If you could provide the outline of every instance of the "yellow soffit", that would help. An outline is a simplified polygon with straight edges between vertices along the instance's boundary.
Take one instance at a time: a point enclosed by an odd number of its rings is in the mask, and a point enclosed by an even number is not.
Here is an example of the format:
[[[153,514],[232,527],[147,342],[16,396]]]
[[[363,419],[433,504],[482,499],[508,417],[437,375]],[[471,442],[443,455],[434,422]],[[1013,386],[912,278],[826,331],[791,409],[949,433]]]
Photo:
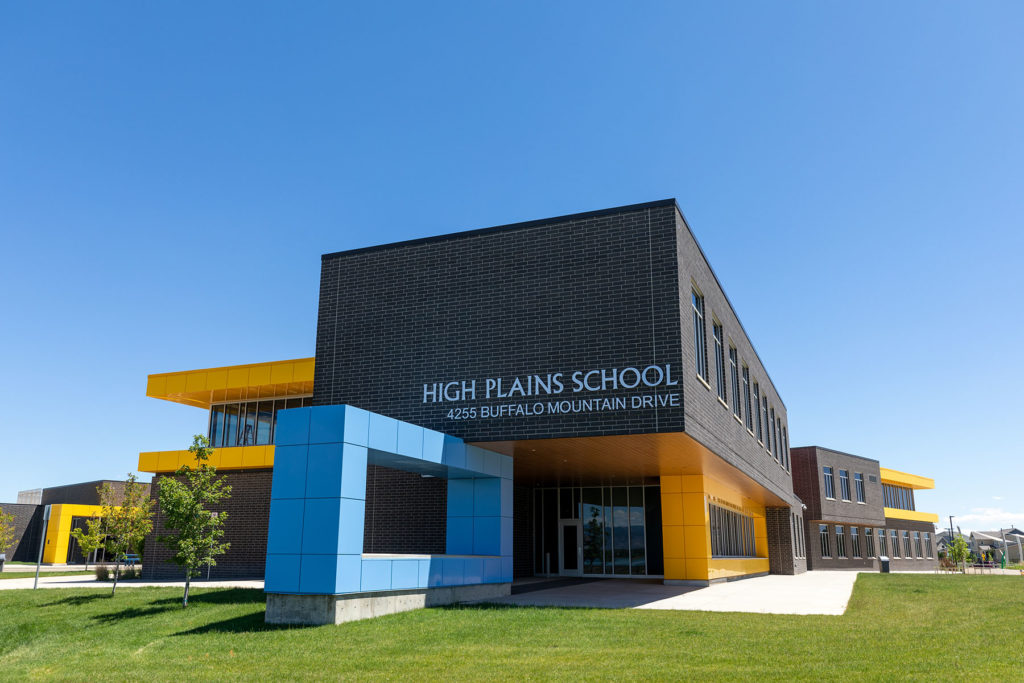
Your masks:
[[[899,519],[903,520],[938,523],[939,519],[937,514],[933,513],[914,511],[885,507],[884,510],[884,516],[887,518]]]
[[[935,484],[934,479],[882,467],[880,469],[880,477],[883,483],[907,487],[913,489],[935,489]]]
[[[207,409],[212,403],[313,394],[314,357],[289,360],[148,375],[147,396]]]
[[[259,446],[225,447],[213,449],[208,463],[218,469],[262,469],[274,467],[274,445],[260,445]],[[196,466],[194,455],[188,450],[145,452],[139,453],[138,471],[152,473],[171,473],[183,465]]]

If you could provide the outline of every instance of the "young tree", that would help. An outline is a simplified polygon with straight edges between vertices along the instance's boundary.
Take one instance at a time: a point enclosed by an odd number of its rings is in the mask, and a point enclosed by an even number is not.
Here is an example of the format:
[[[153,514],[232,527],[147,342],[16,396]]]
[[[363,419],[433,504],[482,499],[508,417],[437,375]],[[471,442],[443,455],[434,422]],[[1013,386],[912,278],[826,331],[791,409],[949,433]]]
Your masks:
[[[129,552],[138,554],[146,535],[152,531],[153,501],[143,484],[137,483],[135,474],[129,474],[125,483],[123,495],[118,502],[118,497],[109,483],[104,483],[99,489],[101,505],[101,514],[107,533],[105,545],[108,553],[113,554],[115,561],[114,581],[111,596],[116,590],[121,562]]]
[[[958,569],[964,563],[965,563],[970,555],[968,545],[962,536],[955,536],[947,547],[947,553],[949,558]],[[962,571],[966,571],[965,565]]]
[[[85,557],[86,570],[88,568],[91,554],[104,546],[106,538],[106,532],[104,528],[104,522],[103,518],[91,518],[86,521],[86,529],[75,528],[71,532],[71,536],[76,540],[81,551]]]
[[[5,513],[0,508],[0,556],[4,556],[7,549],[13,545],[15,532],[14,517],[13,513]]]
[[[216,475],[216,468],[207,462],[212,451],[206,438],[197,434],[190,449],[197,463],[194,468],[184,465],[175,472],[177,478],[163,477],[159,480],[159,499],[165,528],[173,533],[160,536],[159,541],[167,546],[173,553],[171,560],[185,570],[185,586],[182,605],[187,608],[191,578],[199,575],[202,565],[216,565],[215,557],[226,552],[231,545],[220,540],[224,534],[223,526],[228,514],[211,511],[208,507],[228,498],[232,488]]]

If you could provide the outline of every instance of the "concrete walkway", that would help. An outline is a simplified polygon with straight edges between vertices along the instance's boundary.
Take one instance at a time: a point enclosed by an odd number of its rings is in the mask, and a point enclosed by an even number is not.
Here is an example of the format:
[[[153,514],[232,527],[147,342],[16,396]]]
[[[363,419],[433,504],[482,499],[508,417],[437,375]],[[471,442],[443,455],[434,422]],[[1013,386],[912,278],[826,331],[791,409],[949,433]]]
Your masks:
[[[611,579],[587,581],[517,594],[495,602],[512,605],[717,611],[805,615],[809,614],[840,615],[844,613],[858,572],[820,571],[791,576],[771,575],[717,584],[707,587],[667,586],[658,581]]]
[[[89,576],[48,576],[41,574],[39,580],[39,588],[90,588],[111,590],[112,582],[100,582]],[[216,581],[194,580],[191,588],[253,588],[262,590],[264,585],[263,580],[230,580]],[[183,588],[185,581],[145,581],[134,579],[118,581],[118,588],[155,587],[174,587]],[[8,579],[0,580],[0,590],[29,589],[33,587],[34,577],[19,579]]]

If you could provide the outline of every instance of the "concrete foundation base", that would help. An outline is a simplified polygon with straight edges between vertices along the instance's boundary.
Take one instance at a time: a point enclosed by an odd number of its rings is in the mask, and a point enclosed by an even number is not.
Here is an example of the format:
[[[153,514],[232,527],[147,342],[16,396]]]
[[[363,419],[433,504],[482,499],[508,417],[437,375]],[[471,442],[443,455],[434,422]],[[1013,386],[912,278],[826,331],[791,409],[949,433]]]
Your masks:
[[[446,605],[462,602],[503,598],[511,595],[511,583],[502,583],[392,591],[370,592],[339,595],[304,595],[267,593],[265,622],[273,624],[298,624],[311,625],[336,624],[428,607]]]

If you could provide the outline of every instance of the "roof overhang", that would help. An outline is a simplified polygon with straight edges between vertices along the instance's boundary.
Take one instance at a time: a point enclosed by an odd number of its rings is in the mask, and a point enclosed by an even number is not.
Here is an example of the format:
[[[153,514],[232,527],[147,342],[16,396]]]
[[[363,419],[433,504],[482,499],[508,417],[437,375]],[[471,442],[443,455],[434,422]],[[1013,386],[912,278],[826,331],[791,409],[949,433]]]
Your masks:
[[[290,360],[211,368],[149,375],[146,396],[208,409],[212,403],[270,398],[277,398],[313,394],[314,357]]]
[[[880,477],[883,483],[891,484],[905,487],[913,489],[935,489],[935,484],[934,479],[929,478],[918,475],[903,472],[883,467],[880,467]]]

